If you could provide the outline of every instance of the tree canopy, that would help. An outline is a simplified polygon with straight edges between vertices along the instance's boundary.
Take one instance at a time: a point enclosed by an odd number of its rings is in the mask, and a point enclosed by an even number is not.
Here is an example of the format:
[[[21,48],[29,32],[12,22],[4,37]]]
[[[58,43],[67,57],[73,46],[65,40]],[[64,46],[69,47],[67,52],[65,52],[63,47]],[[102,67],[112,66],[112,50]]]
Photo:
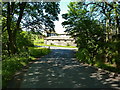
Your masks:
[[[68,4],[69,11],[68,9],[68,13],[62,15],[65,20],[66,18],[66,21],[62,22],[62,25],[66,28],[66,32],[67,32],[75,38],[77,45],[79,49],[78,57],[81,61],[89,63],[93,65],[97,63],[95,62],[104,63],[115,63],[119,68],[120,62],[120,47],[119,49],[120,41],[120,7],[120,2],[109,2],[105,1],[107,2],[70,2],[69,6]]]
[[[3,22],[2,31],[4,35],[3,36],[5,39],[5,41],[3,40],[4,47],[5,45],[7,49],[9,54],[15,54],[18,50],[19,46],[18,48],[17,44],[19,41],[17,38],[19,34],[23,29],[23,28],[27,28],[27,29],[32,31],[33,32],[42,32],[40,31],[45,30],[54,31],[54,26],[55,28],[54,21],[57,20],[58,20],[58,14],[60,13],[59,2],[44,2],[40,1],[42,2],[3,2],[2,7],[3,5],[2,14],[2,20]],[[24,44],[23,46],[25,46]]]

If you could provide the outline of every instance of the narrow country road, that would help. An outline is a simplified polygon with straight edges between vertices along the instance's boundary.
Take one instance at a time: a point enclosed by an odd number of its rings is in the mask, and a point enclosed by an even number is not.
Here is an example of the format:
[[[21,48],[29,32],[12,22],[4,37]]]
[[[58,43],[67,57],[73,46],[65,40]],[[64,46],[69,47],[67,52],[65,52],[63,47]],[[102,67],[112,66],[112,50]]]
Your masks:
[[[8,88],[114,88],[119,90],[120,88],[120,75],[116,76],[113,74],[103,70],[100,70],[96,68],[79,63],[76,59],[74,53],[75,55],[75,53],[74,49],[67,48],[63,48],[51,47],[52,51],[51,53],[39,59],[31,64],[30,65],[28,69],[25,69],[24,73],[16,75],[13,80],[11,80],[8,86]]]

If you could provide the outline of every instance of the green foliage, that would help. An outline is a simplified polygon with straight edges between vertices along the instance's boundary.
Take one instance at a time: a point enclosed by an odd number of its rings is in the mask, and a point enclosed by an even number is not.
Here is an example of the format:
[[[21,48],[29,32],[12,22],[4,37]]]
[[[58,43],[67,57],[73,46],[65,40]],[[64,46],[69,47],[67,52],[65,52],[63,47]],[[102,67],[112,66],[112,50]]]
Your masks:
[[[3,84],[2,82],[4,88],[5,86],[6,88],[7,82],[7,81],[11,80],[16,71],[20,70],[22,67],[27,65],[29,61],[34,60],[33,58],[40,57],[49,53],[50,51],[51,50],[46,48],[32,47],[27,48],[30,49],[28,51],[30,52],[22,52],[18,54],[14,55],[12,55],[9,57],[6,56],[2,62],[2,78]]]
[[[34,46],[34,44],[32,40],[31,39],[31,34],[27,33],[29,32],[24,31],[20,31],[17,33],[16,44],[18,51],[18,53],[25,51],[26,51],[28,47],[33,46]],[[2,47],[3,45],[2,50],[2,54],[3,56],[1,57],[5,58],[3,57],[8,56],[8,47],[9,49],[8,44],[8,36],[7,32],[4,32],[2,36],[3,40],[2,41]]]
[[[40,57],[49,53],[50,51],[50,49],[38,47],[29,47],[29,51],[30,55],[36,58]]]
[[[67,42],[67,46],[70,46],[69,42],[68,44]]]
[[[8,55],[8,36],[7,32],[6,32],[2,34],[2,55],[5,56],[3,55]]]
[[[119,68],[113,67],[112,65],[108,64],[104,64],[100,62],[98,62],[94,65],[100,68],[114,72],[120,73],[120,72]]]
[[[76,54],[77,57],[80,61],[85,62],[89,64],[90,64],[90,60],[89,51],[85,48],[83,48],[79,50]]]
[[[50,43],[50,45],[55,45],[52,43]]]
[[[50,32],[53,31],[54,31],[54,26],[55,28],[54,21],[57,20],[58,20],[58,15],[60,12],[59,6],[59,2],[44,2],[40,1],[42,2],[20,2],[22,3],[16,2],[3,2],[2,5],[2,17],[3,21],[2,25],[3,25],[2,29],[3,33],[7,33],[8,34],[4,34],[6,40],[4,40],[5,42],[5,46],[9,45],[9,47],[7,47],[9,55],[12,54],[19,53],[17,52],[23,49],[21,48],[26,48],[28,46],[32,46],[32,43],[30,39],[32,36],[29,34],[23,31],[21,31],[21,28],[28,29],[29,29],[28,31],[38,35],[39,34],[41,35],[43,31],[42,32],[43,28],[44,25],[46,30],[47,28]],[[5,52],[6,54],[6,51]]]
[[[20,51],[25,48],[32,46],[34,46],[33,41],[31,39],[31,34],[25,31],[21,31],[16,35],[18,36],[17,39],[17,47],[19,48],[19,52]]]
[[[115,66],[120,69],[120,47],[119,49],[120,43],[120,36],[117,32],[116,34],[115,31],[118,32],[118,31],[120,32],[119,24],[115,22],[118,22],[118,14],[120,11],[118,10],[118,6],[120,6],[120,2],[117,6],[116,4],[118,3],[112,3],[106,2],[108,3],[98,2],[93,3],[83,2],[70,2],[69,6],[68,4],[69,11],[68,9],[68,13],[62,15],[62,17],[67,21],[62,22],[62,25],[66,28],[66,32],[73,36],[74,37],[76,41],[77,47],[79,48],[77,53],[76,56],[80,61],[85,62],[89,64],[94,65],[98,62],[101,64],[99,64],[100,68],[103,64],[103,68],[107,68],[108,69],[110,67],[105,66],[107,62],[108,63],[111,64]],[[114,7],[116,8],[111,8]],[[114,18],[115,17],[117,18]]]
[[[21,69],[21,68],[27,64],[28,64],[29,60],[30,62],[29,54],[27,52],[23,52],[18,55],[16,54],[17,55],[12,55],[9,57],[5,57],[5,58],[2,62],[2,78],[3,84],[2,82],[3,86],[4,87],[5,87],[7,83],[8,80],[12,79],[12,77],[16,71]]]
[[[54,31],[54,26],[55,28],[54,21],[57,20],[58,20],[58,15],[60,12],[59,6],[59,2],[30,2],[28,3],[27,4],[27,5],[25,9],[25,12],[26,10],[28,14],[23,14],[25,15],[24,19],[26,20],[23,22],[22,22],[24,26],[29,28],[31,31],[36,32],[40,32],[41,34],[42,27],[43,29],[42,25],[46,26],[44,27],[51,31]],[[32,18],[29,17],[31,16]],[[45,14],[44,12],[45,10]]]
[[[34,43],[37,44],[44,44],[44,40],[40,40],[42,39],[38,40],[34,40]]]
[[[2,5],[2,16],[0,14],[0,16],[2,19],[2,21],[0,21],[0,25],[2,22],[2,47],[3,45],[2,50],[3,70],[3,86],[5,86],[6,81],[10,80],[13,74],[23,66],[24,66],[28,63],[30,58],[37,57],[48,54],[51,51],[48,49],[42,48],[36,49],[38,48],[28,48],[34,45],[34,40],[36,40],[40,39],[39,35],[40,33],[40,36],[43,29],[42,25],[43,27],[44,25],[46,30],[47,29],[51,31],[54,31],[54,26],[55,28],[54,21],[57,20],[58,20],[58,15],[60,12],[59,6],[59,2],[42,2],[43,1],[39,2],[3,2]],[[30,30],[27,31],[23,31],[23,27]],[[43,43],[43,41],[40,41],[40,43]],[[31,31],[32,33],[32,34],[30,33]],[[33,37],[36,36],[35,38]],[[45,10],[45,14],[44,12]]]

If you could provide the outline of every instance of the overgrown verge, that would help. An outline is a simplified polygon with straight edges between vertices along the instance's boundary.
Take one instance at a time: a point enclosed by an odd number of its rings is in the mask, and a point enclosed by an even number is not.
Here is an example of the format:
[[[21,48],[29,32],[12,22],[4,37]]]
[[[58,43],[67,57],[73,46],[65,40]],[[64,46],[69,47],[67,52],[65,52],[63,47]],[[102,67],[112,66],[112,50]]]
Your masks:
[[[93,57],[95,58],[93,58],[87,49],[83,48],[84,49],[79,49],[81,50],[77,51],[76,56],[77,58],[80,62],[88,64],[102,69],[117,73],[120,73],[120,71],[116,64],[114,63],[116,62],[108,63],[110,62],[105,62],[101,59],[103,59],[102,54],[98,54],[95,56]],[[114,58],[113,57],[113,59],[114,59]]]
[[[20,54],[12,55],[9,57],[4,57],[4,60],[2,62],[2,84],[3,88],[7,86],[7,82],[12,79],[12,78],[16,71],[20,70],[22,67],[27,65],[30,61],[35,60],[35,58],[37,58],[47,54],[50,52],[50,49],[38,47],[29,47],[28,50],[28,52],[21,52]]]

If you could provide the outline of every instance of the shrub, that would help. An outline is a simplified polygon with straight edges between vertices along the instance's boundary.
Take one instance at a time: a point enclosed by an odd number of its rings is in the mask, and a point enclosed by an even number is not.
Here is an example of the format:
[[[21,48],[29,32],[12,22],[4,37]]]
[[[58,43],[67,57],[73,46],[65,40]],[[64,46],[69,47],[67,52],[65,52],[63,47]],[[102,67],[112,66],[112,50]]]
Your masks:
[[[34,46],[33,41],[31,39],[31,34],[28,34],[30,33],[23,31],[19,31],[21,32],[17,33],[17,40],[16,38],[17,42],[17,44],[16,42],[18,50],[21,51],[28,47],[30,47]]]
[[[67,46],[70,46],[69,42],[68,44],[67,42]]]
[[[89,53],[87,49],[83,48],[84,49],[80,49],[76,54],[77,58],[81,61],[84,62],[91,63]]]
[[[52,43],[50,43],[50,45],[55,45]]]

